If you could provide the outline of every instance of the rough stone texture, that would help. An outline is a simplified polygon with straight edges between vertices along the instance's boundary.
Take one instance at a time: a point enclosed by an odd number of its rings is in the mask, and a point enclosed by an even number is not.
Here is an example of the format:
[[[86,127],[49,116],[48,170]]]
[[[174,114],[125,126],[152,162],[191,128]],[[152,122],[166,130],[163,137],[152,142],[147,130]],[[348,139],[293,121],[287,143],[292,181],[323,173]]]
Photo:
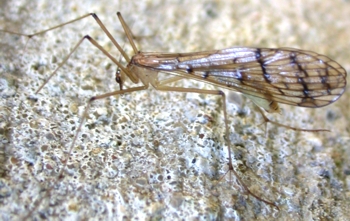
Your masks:
[[[345,220],[349,219],[350,176],[349,89],[335,104],[319,109],[306,109],[282,105],[283,114],[268,116],[284,124],[305,128],[327,128],[332,132],[316,133],[296,132],[268,124],[267,137],[263,127],[259,125],[263,120],[250,101],[235,93],[228,92],[228,115],[236,169],[250,190],[264,198],[276,202],[280,211],[244,193],[235,180],[228,175],[219,181],[227,170],[227,147],[223,137],[225,133],[222,110],[222,102],[219,97],[191,94],[158,92],[153,89],[98,101],[93,104],[69,160],[63,179],[57,182],[57,176],[76,131],[78,123],[88,99],[92,96],[119,89],[114,81],[115,65],[86,41],[39,93],[34,93],[85,33],[89,34],[119,59],[119,54],[91,17],[78,22],[34,38],[26,44],[27,38],[0,33],[0,91],[1,95],[0,118],[1,145],[0,162],[0,214],[2,220],[11,220],[26,217],[42,219],[160,220],[184,219],[189,220],[272,220]],[[345,1],[250,1],[201,1],[136,1],[86,1],[44,1],[2,1],[0,7],[0,28],[26,33],[43,30],[89,12],[96,12],[116,39],[124,46],[128,54],[132,54],[115,13],[120,10],[133,31],[139,48],[143,51],[186,52],[219,49],[235,46],[292,47],[315,51],[335,59],[349,71],[350,67],[349,23],[350,3]],[[182,86],[212,89],[210,85],[190,81],[177,84]]]

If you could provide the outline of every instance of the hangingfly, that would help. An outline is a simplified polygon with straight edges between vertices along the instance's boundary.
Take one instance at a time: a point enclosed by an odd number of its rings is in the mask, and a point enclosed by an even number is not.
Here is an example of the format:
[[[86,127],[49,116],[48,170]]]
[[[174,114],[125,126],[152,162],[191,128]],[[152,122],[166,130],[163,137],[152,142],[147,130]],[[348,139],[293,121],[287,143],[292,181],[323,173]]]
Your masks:
[[[197,80],[223,88],[240,92],[268,112],[279,112],[278,103],[296,106],[314,108],[325,106],[337,100],[344,93],[346,84],[346,71],[335,61],[325,56],[314,52],[290,48],[278,48],[274,49],[264,48],[237,47],[219,50],[185,53],[169,53],[141,52],[136,48],[131,31],[119,12],[117,14],[134,53],[133,58],[129,57],[100,20],[96,14],[90,13],[78,18],[42,31],[29,35],[11,31],[0,31],[23,36],[30,38],[64,26],[82,19],[92,16],[106,35],[117,48],[128,64],[125,66],[88,35],[84,36],[38,89],[36,93],[40,91],[66,62],[83,41],[87,40],[98,49],[118,66],[118,70],[116,74],[116,80],[119,85],[119,89],[111,92],[92,97],[87,103],[86,107],[66,155],[66,159],[61,161],[61,168],[57,176],[56,183],[63,179],[63,175],[69,159],[83,125],[92,102],[96,100],[147,89],[151,84],[156,90],[215,95],[219,95],[222,99],[228,156],[229,171],[233,173],[246,192],[258,199],[278,209],[277,205],[272,201],[268,201],[252,192],[240,178],[233,168],[226,106],[226,95],[221,90],[205,90],[198,88],[186,88],[169,86],[170,83],[185,79]],[[53,187],[48,189],[40,199],[33,203],[34,208],[24,217],[29,218],[33,212],[45,198],[51,198]],[[266,122],[270,122],[292,129],[311,131],[324,131],[322,130],[307,130],[290,127],[271,121],[261,112]],[[131,86],[123,88],[124,82],[128,78],[134,83],[140,83],[144,85]],[[159,72],[171,74],[170,78],[161,80],[157,77]]]

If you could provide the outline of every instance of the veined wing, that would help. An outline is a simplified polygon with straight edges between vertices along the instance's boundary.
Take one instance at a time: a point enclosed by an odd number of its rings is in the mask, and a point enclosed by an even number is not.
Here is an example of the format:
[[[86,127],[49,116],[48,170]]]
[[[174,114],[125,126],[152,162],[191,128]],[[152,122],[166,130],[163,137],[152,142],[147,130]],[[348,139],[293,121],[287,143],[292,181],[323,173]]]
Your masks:
[[[176,72],[183,75],[210,83],[218,86],[236,90],[247,95],[267,100],[296,106],[309,107],[313,108],[325,106],[335,101],[342,95],[345,90],[346,82],[346,71],[338,63],[323,55],[318,54],[314,52],[290,48],[279,48],[275,49],[236,47],[227,49],[215,51],[176,54],[146,53],[141,53],[134,56],[136,60],[135,65],[159,71]]]

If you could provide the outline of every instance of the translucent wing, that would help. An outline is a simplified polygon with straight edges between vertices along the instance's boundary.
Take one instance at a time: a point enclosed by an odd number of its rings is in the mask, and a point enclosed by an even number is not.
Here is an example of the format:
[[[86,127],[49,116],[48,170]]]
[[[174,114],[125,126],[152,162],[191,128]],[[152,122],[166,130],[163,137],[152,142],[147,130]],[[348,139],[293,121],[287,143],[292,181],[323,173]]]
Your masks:
[[[163,54],[145,53],[139,54],[144,60],[138,60],[136,65],[160,71],[175,72],[195,79],[204,81],[218,86],[236,90],[249,96],[264,99],[268,101],[288,104],[290,105],[315,108],[327,105],[335,101],[342,95],[345,90],[346,82],[346,71],[338,63],[323,55],[318,54],[314,52],[288,48],[269,49],[265,48],[244,48],[237,47],[217,51],[175,54]]]

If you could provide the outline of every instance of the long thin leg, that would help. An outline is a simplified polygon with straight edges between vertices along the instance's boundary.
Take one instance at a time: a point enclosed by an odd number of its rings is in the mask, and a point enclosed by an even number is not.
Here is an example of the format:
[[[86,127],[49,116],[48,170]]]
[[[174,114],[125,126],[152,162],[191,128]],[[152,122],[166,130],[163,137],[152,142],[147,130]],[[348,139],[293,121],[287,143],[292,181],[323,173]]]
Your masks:
[[[312,132],[330,132],[330,130],[324,129],[307,129],[294,127],[282,124],[275,121],[270,120],[261,109],[260,107],[255,104],[253,105],[256,105],[256,108],[262,116],[264,120],[265,121],[260,124],[265,124],[265,133],[267,130],[267,124],[270,123],[274,124],[280,127],[282,127],[293,130],[297,131]]]
[[[57,72],[67,61],[70,57],[77,49],[84,40],[85,39],[89,40],[90,42],[104,54],[114,62],[124,73],[128,74],[129,72],[120,62],[109,53],[100,45],[92,38],[88,35],[87,35],[80,39],[80,40],[75,46],[72,50],[63,60],[58,66],[50,75],[45,81],[38,89],[35,93],[39,93],[40,91]]]
[[[175,87],[171,87],[160,85],[153,86],[158,90],[163,91],[185,92],[186,93],[195,93],[213,95],[220,95],[223,100],[223,109],[225,125],[226,134],[225,136],[228,148],[229,160],[229,170],[225,173],[224,177],[228,172],[232,172],[238,181],[247,193],[257,199],[269,205],[273,206],[279,210],[279,207],[273,202],[264,199],[258,196],[249,190],[249,189],[245,184],[240,178],[239,176],[235,171],[233,167],[232,161],[231,150],[231,143],[229,137],[229,130],[227,117],[226,102],[226,96],[224,92],[220,90],[207,90],[197,89],[187,88]]]

